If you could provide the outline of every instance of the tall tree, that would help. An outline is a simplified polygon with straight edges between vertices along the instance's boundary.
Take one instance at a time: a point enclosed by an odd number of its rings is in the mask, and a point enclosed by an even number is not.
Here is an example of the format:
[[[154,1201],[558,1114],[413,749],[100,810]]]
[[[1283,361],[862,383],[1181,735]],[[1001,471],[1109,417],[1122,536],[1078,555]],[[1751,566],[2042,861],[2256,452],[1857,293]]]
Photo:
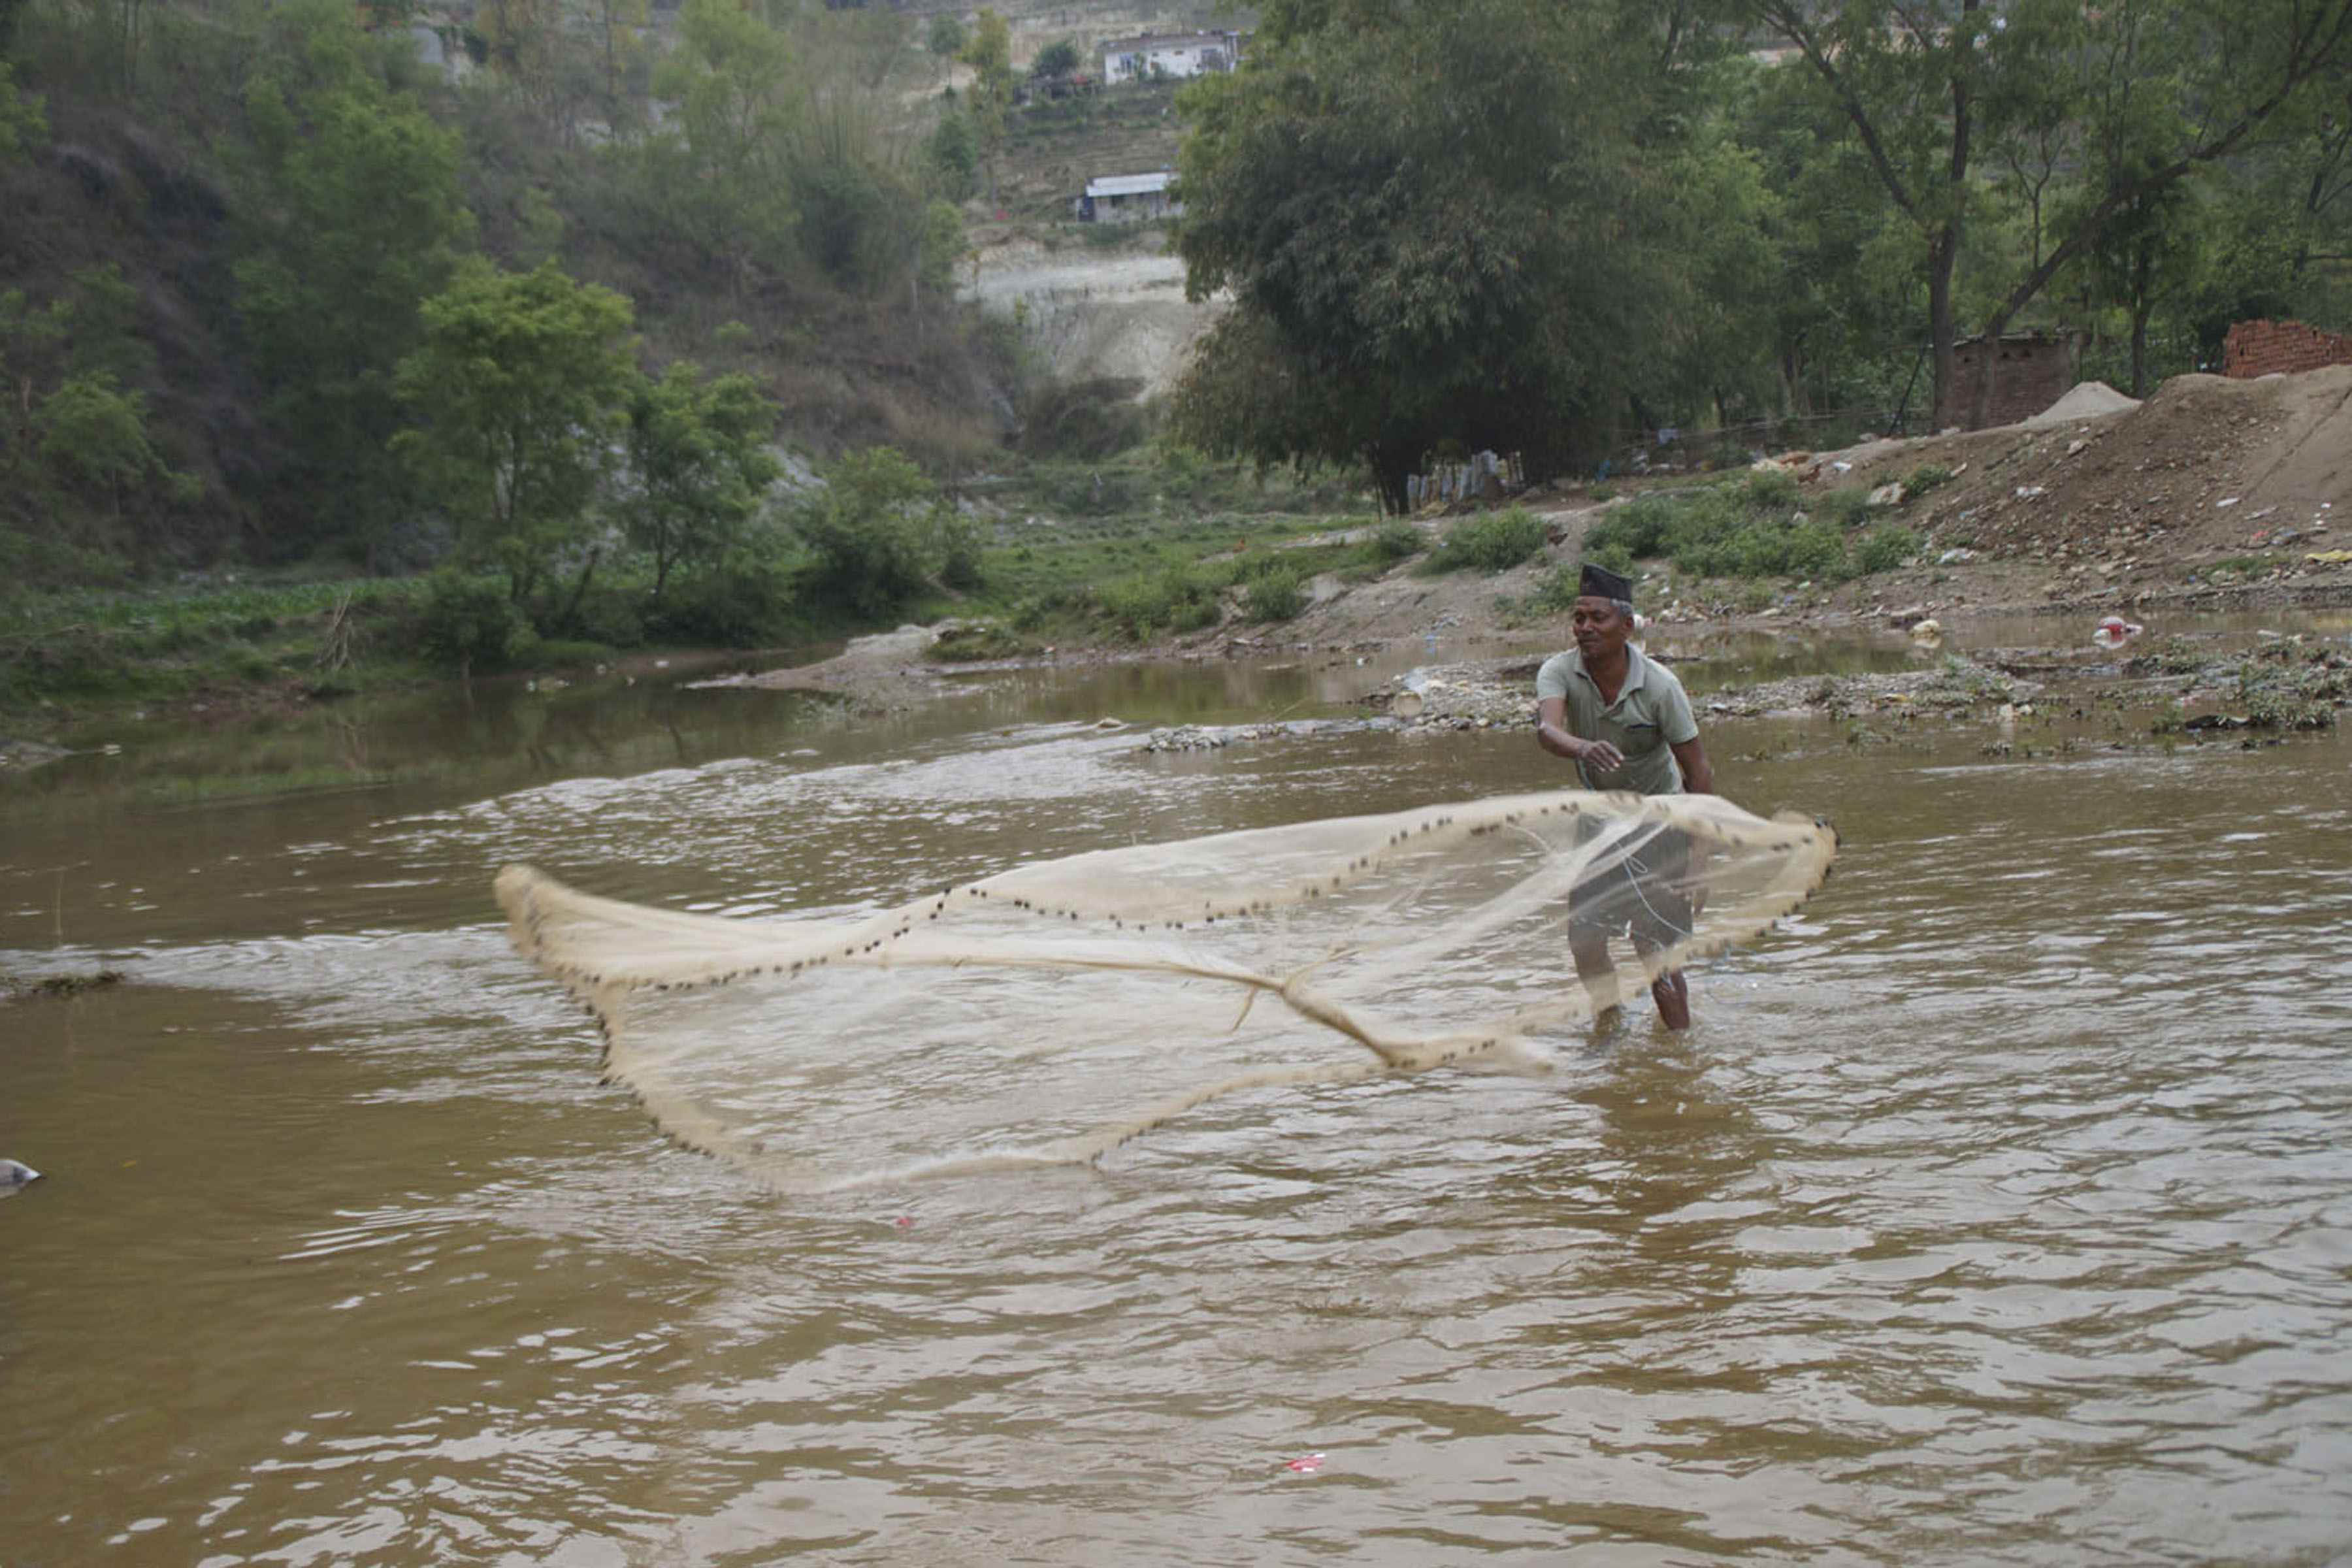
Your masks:
[[[638,152],[636,173],[654,216],[719,268],[730,299],[740,300],[761,280],[790,270],[799,260],[792,174],[793,140],[805,112],[807,95],[798,62],[785,36],[730,0],[688,0],[680,14],[678,46],[655,70],[655,91],[676,110]]]
[[[2080,255],[2092,302],[2122,314],[2127,337],[2128,394],[2144,398],[2150,386],[2149,332],[2158,310],[2187,287],[2205,240],[2191,191],[2184,182],[2147,190],[2114,215]]]
[[[1998,188],[1985,174],[1986,150],[2006,148],[2012,172],[2040,163],[2050,177],[2031,185],[2037,199],[2060,177],[2073,184],[2072,221],[1986,280],[1978,334],[1997,339],[2055,276],[2159,191],[2293,123],[2292,109],[2308,93],[2331,82],[2352,59],[2352,0],[2125,0],[2088,8],[2063,0],[1741,0],[1748,18],[1785,38],[1866,153],[1886,195],[1913,234],[1926,292],[1937,422],[1982,421],[1990,398],[1992,354],[1971,389],[1955,386],[1953,348],[1959,333],[1954,284],[1973,216]]]
[[[46,134],[46,123],[38,98],[22,93],[14,83],[12,67],[5,57],[0,55],[0,160],[12,157],[37,142]],[[0,33],[0,48],[5,47],[5,33]]]
[[[106,574],[112,561],[147,554],[160,543],[158,523],[174,503],[193,499],[193,481],[173,470],[155,445],[144,393],[130,384],[144,378],[153,364],[135,289],[110,263],[73,276],[63,294],[37,306],[18,289],[0,290],[0,574],[9,586]]]
[[[1798,416],[1833,416],[1860,407],[1899,409],[1916,387],[1917,360],[1902,346],[1923,342],[1911,237],[1904,226],[1890,223],[1874,175],[1858,145],[1840,135],[1841,123],[1797,70],[1768,67],[1728,78],[1739,89],[1722,94],[1740,144],[1754,153],[1768,196],[1761,213],[1771,257],[1759,279],[1771,290],[1769,311],[1779,377],[1788,410]]]
[[[2144,220],[2181,181],[2236,153],[2296,131],[2295,109],[2314,92],[2333,89],[2352,66],[2352,0],[2248,0],[2221,7],[2195,0],[2118,0],[2113,5],[2081,10],[2053,0],[2031,0],[2021,35],[2055,39],[2074,72],[2063,79],[2084,104],[2082,213],[2032,265],[2012,278],[1985,318],[1981,335],[1995,339],[2062,269],[2094,247],[2113,226]],[[1991,355],[1974,388],[1973,422],[1982,424],[1991,393]],[[2026,59],[2047,58],[2047,50],[2032,50]]]
[[[586,544],[581,584],[594,563],[593,502],[607,467],[632,376],[631,308],[624,298],[598,286],[576,282],[549,263],[527,274],[505,274],[482,259],[464,262],[448,289],[424,303],[424,342],[398,367],[396,389],[415,422],[395,443],[456,526],[465,560],[494,562],[509,574],[509,599],[520,604],[549,579],[564,550]]]
[[[985,170],[989,202],[993,205],[997,194],[997,158],[1006,136],[1005,115],[1011,104],[1013,88],[1009,25],[994,8],[981,7],[959,58],[972,69],[973,78],[964,101],[978,134]]]
[[[764,492],[782,470],[763,444],[774,433],[776,412],[749,376],[735,374],[705,381],[692,362],[674,362],[659,379],[639,378],[629,397],[625,472],[617,508],[632,542],[653,556],[656,568],[655,598],[660,598],[674,567],[698,560],[716,560],[737,541],[760,509]]]
[[[246,95],[252,139],[238,209],[241,258],[235,264],[241,316],[255,366],[267,384],[266,407],[291,436],[300,465],[300,510],[327,517],[374,563],[375,552],[408,502],[400,466],[389,457],[388,443],[404,422],[392,382],[396,365],[418,343],[420,302],[445,285],[472,224],[458,186],[459,138],[436,125],[416,102],[371,74],[351,32],[350,14],[339,8],[313,14],[314,41],[306,72],[285,71],[254,83]]]
[[[632,85],[649,56],[647,35],[650,25],[648,0],[585,0],[584,16],[593,70],[606,122],[616,130],[632,120],[630,96]]]
[[[1657,36],[1619,26],[1627,13],[1485,0],[1391,5],[1377,0],[1282,7],[1241,71],[1189,83],[1179,103],[1191,123],[1179,163],[1185,213],[1177,237],[1194,299],[1229,291],[1234,304],[1206,336],[1174,399],[1177,428],[1207,449],[1272,462],[1363,462],[1390,508],[1404,505],[1406,477],[1441,442],[1521,450],[1538,468],[1601,454],[1631,393],[1650,377],[1674,266],[1657,215],[1666,195],[1635,136],[1660,152],[1673,145],[1673,127],[1647,121],[1659,71]]]
[[[1983,43],[1998,15],[1978,0],[1757,0],[1754,16],[1790,42],[1860,142],[1888,198],[1916,237],[1918,270],[1925,286],[1937,424],[1950,418],[1957,336],[1954,283],[1977,179],[1979,113],[1986,66]]]

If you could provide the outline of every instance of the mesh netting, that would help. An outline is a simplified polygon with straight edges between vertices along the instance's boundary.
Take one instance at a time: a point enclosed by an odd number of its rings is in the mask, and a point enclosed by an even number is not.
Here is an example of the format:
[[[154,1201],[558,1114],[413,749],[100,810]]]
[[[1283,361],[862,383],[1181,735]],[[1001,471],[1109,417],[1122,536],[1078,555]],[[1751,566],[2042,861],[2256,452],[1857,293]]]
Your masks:
[[[1210,1099],[1244,1090],[1475,1062],[1526,1068],[1548,1059],[1547,1036],[1618,1003],[1614,980],[1580,984],[1567,956],[1567,919],[1641,938],[1614,943],[1620,963],[1647,981],[1759,931],[1800,906],[1826,876],[1837,841],[1827,825],[1790,816],[1763,820],[1714,795],[1653,797],[1569,792],[1500,798],[1105,850],[1023,867],[883,910],[758,921],[673,912],[591,896],[515,865],[496,880],[516,946],[594,1010],[604,1032],[607,1075],[633,1088],[663,1130],[782,1190],[814,1190],[926,1172],[1090,1158]]]

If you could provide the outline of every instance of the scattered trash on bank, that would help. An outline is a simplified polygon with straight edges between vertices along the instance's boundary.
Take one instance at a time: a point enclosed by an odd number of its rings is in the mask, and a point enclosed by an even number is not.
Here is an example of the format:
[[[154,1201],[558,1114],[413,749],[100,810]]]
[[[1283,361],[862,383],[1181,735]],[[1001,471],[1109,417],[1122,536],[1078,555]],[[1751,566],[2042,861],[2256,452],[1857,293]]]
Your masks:
[[[2121,648],[2142,635],[2145,628],[2139,624],[2128,622],[2119,616],[2111,615],[2103,618],[2093,631],[2091,639],[2095,647],[2111,651]]]

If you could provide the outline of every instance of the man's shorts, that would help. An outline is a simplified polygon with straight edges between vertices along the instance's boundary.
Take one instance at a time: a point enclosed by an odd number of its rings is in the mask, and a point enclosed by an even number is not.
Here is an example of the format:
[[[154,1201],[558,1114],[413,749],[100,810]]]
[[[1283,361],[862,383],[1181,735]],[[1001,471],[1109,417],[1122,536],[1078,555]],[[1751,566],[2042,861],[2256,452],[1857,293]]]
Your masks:
[[[1688,940],[1694,931],[1694,913],[1686,885],[1689,848],[1687,834],[1666,827],[1653,834],[1636,848],[1609,858],[1571,888],[1569,900],[1569,926],[1571,938],[1585,936],[1611,937],[1629,933],[1641,947],[1665,947]]]

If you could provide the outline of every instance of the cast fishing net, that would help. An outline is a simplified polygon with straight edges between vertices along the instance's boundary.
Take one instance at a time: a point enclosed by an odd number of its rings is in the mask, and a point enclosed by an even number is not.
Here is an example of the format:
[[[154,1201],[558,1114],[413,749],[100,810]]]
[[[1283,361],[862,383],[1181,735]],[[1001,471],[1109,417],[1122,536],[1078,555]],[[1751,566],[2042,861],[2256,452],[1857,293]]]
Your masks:
[[[607,1074],[635,1091],[663,1131],[784,1191],[821,1190],[878,1178],[1023,1163],[1086,1161],[1216,1096],[1468,1062],[1540,1067],[1551,1036],[1617,1002],[1616,987],[1580,984],[1567,954],[1566,914],[1652,932],[1645,952],[1622,937],[1612,945],[1627,991],[1761,931],[1801,904],[1826,877],[1837,841],[1827,825],[1790,816],[1764,820],[1711,795],[1654,797],[1563,791],[1313,822],[1074,855],[953,886],[889,908],[762,921],[670,911],[590,896],[520,865],[496,879],[515,946],[590,1006],[603,1027]]]

